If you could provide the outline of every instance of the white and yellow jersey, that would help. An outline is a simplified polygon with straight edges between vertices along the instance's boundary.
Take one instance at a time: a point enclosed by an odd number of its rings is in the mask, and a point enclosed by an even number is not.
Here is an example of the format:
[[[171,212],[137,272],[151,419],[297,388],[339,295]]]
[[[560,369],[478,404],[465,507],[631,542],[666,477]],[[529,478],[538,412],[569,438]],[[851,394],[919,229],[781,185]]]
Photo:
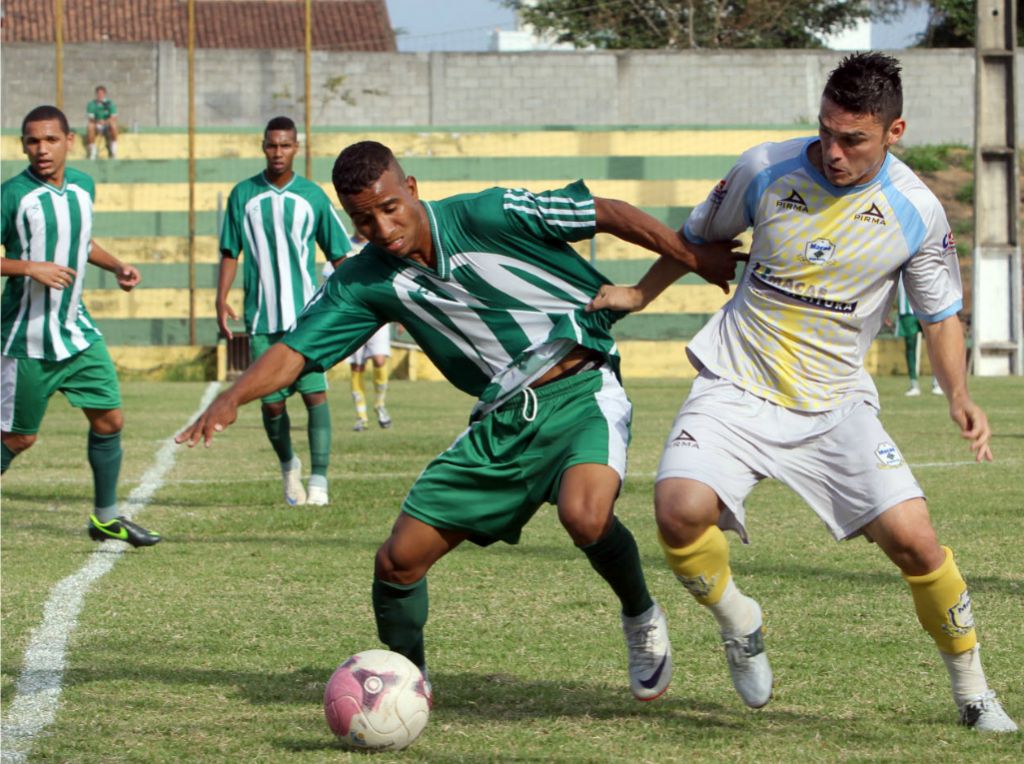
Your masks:
[[[890,153],[871,182],[851,187],[835,187],[811,164],[806,151],[818,138],[803,138],[780,143],[766,143],[748,150],[704,202],[695,208],[683,228],[689,241],[728,240],[750,227],[754,230],[749,263],[734,295],[688,345],[691,361],[751,392],[785,407],[805,411],[826,411],[863,399],[877,404],[877,391],[862,362],[892,303],[898,277],[902,273],[911,305],[920,320],[934,323],[955,314],[962,308],[962,290],[954,239],[939,201],[909,168]]]

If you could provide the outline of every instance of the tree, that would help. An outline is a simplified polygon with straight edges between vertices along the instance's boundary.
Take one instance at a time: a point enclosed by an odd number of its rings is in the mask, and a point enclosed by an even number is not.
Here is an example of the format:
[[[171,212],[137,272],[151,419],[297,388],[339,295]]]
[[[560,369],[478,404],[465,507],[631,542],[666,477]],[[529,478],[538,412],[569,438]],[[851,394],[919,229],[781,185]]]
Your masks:
[[[862,19],[887,17],[903,6],[905,0],[504,0],[504,4],[517,10],[522,20],[536,29],[538,33],[551,35],[578,48],[593,47],[601,49],[767,48],[796,48],[821,47],[824,36],[849,28]]]
[[[931,9],[929,23],[920,43],[921,47],[973,47],[975,43],[976,5],[975,0],[926,0]],[[1024,0],[1017,0],[1017,33],[1018,45],[1024,45]]]

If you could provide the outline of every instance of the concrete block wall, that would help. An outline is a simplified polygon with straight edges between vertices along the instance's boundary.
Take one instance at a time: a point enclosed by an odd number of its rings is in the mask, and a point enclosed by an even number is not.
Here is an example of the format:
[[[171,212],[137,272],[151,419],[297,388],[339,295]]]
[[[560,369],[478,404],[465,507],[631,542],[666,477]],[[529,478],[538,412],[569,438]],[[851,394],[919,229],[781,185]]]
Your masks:
[[[315,53],[312,58],[312,118],[318,126],[451,127],[455,126],[780,125],[815,123],[820,91],[828,72],[843,55],[834,51],[682,51],[487,53]],[[98,82],[107,85],[120,110],[124,127],[181,127],[187,124],[187,61],[185,51],[170,44],[107,44],[73,44],[65,47],[64,88],[66,110],[76,125],[82,124],[85,105]],[[304,61],[303,51],[206,50],[196,53],[196,119],[200,127],[256,127],[280,112],[303,117]],[[897,51],[904,67],[907,144],[973,143],[974,53],[971,49],[915,50]],[[53,46],[11,43],[0,49],[5,84],[0,93],[3,127],[16,127],[28,109],[55,97]],[[1019,103],[1024,101],[1024,77],[1017,83]],[[1018,53],[1018,72],[1024,72],[1024,51]],[[1024,120],[1018,119],[1018,133],[1024,140]]]

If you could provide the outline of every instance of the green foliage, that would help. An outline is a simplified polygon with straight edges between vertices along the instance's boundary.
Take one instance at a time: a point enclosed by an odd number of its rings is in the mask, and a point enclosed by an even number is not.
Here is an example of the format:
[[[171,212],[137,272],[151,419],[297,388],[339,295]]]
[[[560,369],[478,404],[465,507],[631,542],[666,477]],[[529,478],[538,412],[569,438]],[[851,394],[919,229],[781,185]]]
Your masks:
[[[859,540],[835,544],[805,505],[788,489],[767,480],[747,500],[751,546],[731,536],[732,566],[740,586],[764,605],[777,682],[773,702],[756,714],[743,707],[731,687],[713,619],[690,599],[665,567],[655,536],[652,503],[653,478],[665,435],[688,384],[679,380],[626,381],[636,408],[629,476],[615,510],[636,536],[652,592],[668,611],[676,673],[667,695],[652,703],[636,703],[627,690],[625,654],[615,601],[560,526],[552,506],[541,507],[517,547],[462,545],[430,571],[431,616],[425,633],[436,702],[427,729],[409,752],[373,755],[373,764],[409,762],[612,762],[932,762],[949,752],[968,762],[1020,762],[1024,756],[1023,736],[986,737],[957,726],[945,670],[930,640],[918,626],[906,586],[876,546]],[[472,400],[443,383],[395,382],[389,396],[395,427],[356,435],[346,429],[353,416],[343,384],[329,393],[335,428],[330,507],[285,507],[280,497],[280,473],[263,435],[258,402],[242,408],[238,421],[209,448],[178,449],[168,480],[136,518],[165,536],[156,548],[127,551],[89,591],[70,639],[58,717],[35,742],[29,761],[84,763],[270,762],[274,764],[365,763],[368,757],[342,751],[327,730],[321,708],[323,685],[344,656],[377,645],[369,592],[375,550],[387,533],[405,493],[423,466],[462,430]],[[939,397],[903,398],[903,377],[881,377],[882,418],[926,491],[939,538],[953,548],[971,590],[987,674],[1013,717],[1024,715],[1020,543],[1024,535],[1020,474],[1024,451],[1019,414],[1024,384],[1016,378],[971,379],[972,393],[993,422],[995,463],[975,465]],[[4,474],[2,525],[2,705],[9,712],[28,640],[53,586],[82,567],[97,548],[83,534],[91,496],[81,413],[54,399],[37,443]],[[122,497],[136,487],[167,438],[193,414],[205,384],[130,383],[123,386],[127,419]],[[306,459],[304,406],[295,398],[290,405],[296,449]]]
[[[541,32],[556,36],[558,41],[570,43],[579,48],[618,49],[761,48],[821,48],[823,37],[850,27],[865,18],[885,18],[902,5],[902,0],[850,0],[846,2],[831,0],[628,0],[504,0],[504,4],[517,10],[521,18]]]
[[[976,0],[927,0],[932,10],[930,21],[920,43],[922,47],[936,48],[955,47],[973,47],[975,43],[975,33],[977,14]],[[1024,45],[1024,0],[1017,0],[1017,45]],[[991,4],[995,7],[1002,7],[1002,2]]]
[[[972,181],[957,189],[955,196],[956,200],[962,204],[973,205],[974,201],[974,182]]]
[[[961,144],[939,144],[901,147],[898,152],[899,158],[916,172],[936,172],[954,166],[965,166],[968,162],[973,166],[973,158],[969,153],[969,149]]]

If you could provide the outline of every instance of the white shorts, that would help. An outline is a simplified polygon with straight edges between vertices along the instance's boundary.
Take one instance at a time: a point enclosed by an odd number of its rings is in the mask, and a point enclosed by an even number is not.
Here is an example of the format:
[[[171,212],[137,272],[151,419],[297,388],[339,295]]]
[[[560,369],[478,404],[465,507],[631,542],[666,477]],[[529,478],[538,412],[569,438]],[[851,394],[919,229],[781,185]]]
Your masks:
[[[347,359],[347,363],[358,365],[366,364],[374,355],[390,356],[390,324],[385,324],[361,347],[352,355]]]
[[[720,528],[734,530],[747,542],[744,500],[756,484],[768,476],[782,481],[807,502],[837,540],[857,535],[862,527],[896,504],[924,495],[904,458],[880,423],[876,408],[863,400],[832,411],[810,413],[788,409],[758,397],[704,369],[678,413],[664,447],[656,479],[689,478],[711,486],[726,508],[719,521]]]

